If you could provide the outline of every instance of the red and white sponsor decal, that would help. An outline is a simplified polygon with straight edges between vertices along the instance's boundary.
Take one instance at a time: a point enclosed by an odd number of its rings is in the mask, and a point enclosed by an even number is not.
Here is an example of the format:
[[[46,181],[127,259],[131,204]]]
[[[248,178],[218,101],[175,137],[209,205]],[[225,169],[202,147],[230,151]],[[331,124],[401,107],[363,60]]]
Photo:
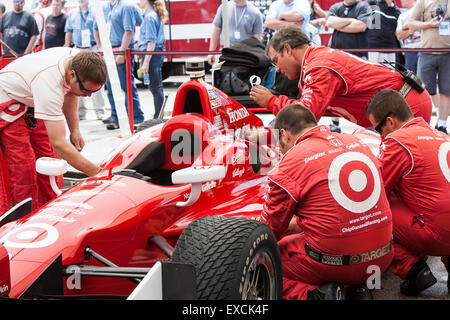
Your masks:
[[[33,223],[24,225],[9,232],[4,236],[0,239],[0,243],[2,243],[5,247],[18,248],[39,248],[49,246],[56,242],[59,236],[59,232],[54,226],[44,223]]]
[[[358,152],[347,152],[336,157],[331,164],[328,175],[329,190],[334,198],[342,207],[351,212],[356,213],[362,213],[368,211],[377,204],[381,193],[381,180],[377,168],[370,158],[362,153]]]

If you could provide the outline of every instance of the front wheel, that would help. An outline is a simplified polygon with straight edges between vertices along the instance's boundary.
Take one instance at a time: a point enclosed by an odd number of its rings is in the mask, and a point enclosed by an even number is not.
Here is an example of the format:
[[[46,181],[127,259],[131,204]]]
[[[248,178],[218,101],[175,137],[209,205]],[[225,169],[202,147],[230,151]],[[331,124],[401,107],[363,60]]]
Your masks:
[[[196,269],[198,299],[217,300],[269,300],[282,299],[282,277],[281,260],[278,245],[270,228],[263,223],[251,219],[216,216],[209,216],[195,220],[189,224],[179,238],[172,256],[172,261],[193,264]]]

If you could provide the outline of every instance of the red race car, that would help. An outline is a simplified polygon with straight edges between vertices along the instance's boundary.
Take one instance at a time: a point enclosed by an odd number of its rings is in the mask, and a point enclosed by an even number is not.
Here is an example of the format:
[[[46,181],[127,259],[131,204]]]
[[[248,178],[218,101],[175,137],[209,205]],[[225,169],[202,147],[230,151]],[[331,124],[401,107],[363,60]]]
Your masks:
[[[264,129],[262,121],[249,110],[204,81],[201,76],[185,82],[177,91],[172,118],[165,122],[161,121],[133,135],[108,155],[101,165],[102,171],[93,177],[87,178],[60,193],[56,198],[33,212],[28,211],[29,201],[18,205],[0,217],[0,294],[12,298],[36,299],[96,296],[103,296],[133,299],[280,299],[282,292],[281,262],[275,238],[268,226],[254,219],[260,216],[266,190],[267,174],[279,161],[279,154],[273,144],[260,144],[243,138],[244,128]],[[53,176],[63,174],[65,163],[54,159],[44,159],[36,164],[38,171]]]

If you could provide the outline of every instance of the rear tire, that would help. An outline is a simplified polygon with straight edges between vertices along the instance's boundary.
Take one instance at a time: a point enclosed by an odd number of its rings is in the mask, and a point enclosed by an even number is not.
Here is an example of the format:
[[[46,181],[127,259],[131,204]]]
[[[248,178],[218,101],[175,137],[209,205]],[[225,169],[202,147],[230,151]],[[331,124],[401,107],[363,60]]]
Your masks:
[[[198,300],[267,300],[282,299],[282,274],[280,253],[276,240],[270,228],[264,223],[250,219],[215,216],[209,216],[195,220],[189,224],[179,238],[172,256],[172,261],[192,264],[196,267],[197,289]]]

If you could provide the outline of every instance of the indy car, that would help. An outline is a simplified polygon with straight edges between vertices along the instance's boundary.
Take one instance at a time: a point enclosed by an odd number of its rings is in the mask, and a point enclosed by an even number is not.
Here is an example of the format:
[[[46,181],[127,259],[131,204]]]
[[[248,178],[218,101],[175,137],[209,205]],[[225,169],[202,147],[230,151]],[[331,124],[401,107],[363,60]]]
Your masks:
[[[122,299],[280,299],[282,292],[281,264],[278,246],[270,228],[258,220],[266,194],[267,174],[278,162],[281,157],[273,143],[262,144],[246,140],[243,135],[244,128],[265,130],[261,119],[231,98],[205,81],[201,73],[193,73],[191,79],[181,85],[176,94],[172,116],[168,121],[156,120],[127,139],[107,156],[100,165],[102,169],[96,176],[85,178],[65,190],[59,190],[54,177],[63,175],[68,167],[63,160],[44,158],[38,159],[36,165],[38,172],[49,175],[57,197],[32,212],[29,198],[11,209],[0,217],[0,296],[13,299],[115,298]]]

